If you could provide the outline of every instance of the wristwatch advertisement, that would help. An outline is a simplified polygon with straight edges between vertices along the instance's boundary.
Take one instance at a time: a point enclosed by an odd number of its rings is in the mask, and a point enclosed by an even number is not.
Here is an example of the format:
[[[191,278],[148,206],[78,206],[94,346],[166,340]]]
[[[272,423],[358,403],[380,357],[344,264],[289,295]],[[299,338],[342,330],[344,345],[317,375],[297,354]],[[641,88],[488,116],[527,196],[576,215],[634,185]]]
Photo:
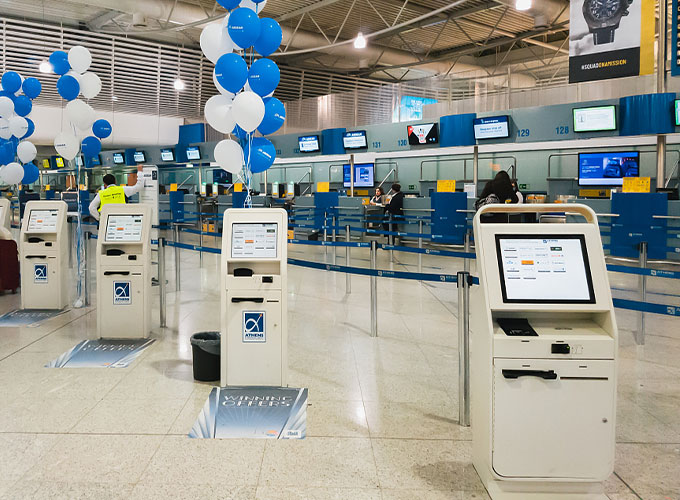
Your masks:
[[[570,7],[569,63],[570,67],[569,79],[570,83],[582,82],[648,74],[654,72],[655,0],[571,0]]]

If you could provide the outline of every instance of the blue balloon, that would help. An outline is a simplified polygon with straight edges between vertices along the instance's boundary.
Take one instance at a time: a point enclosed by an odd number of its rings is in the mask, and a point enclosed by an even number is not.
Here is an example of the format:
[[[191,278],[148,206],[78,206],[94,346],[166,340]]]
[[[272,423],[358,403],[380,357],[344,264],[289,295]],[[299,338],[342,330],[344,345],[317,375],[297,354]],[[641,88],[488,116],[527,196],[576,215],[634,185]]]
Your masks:
[[[17,72],[13,71],[9,71],[3,74],[1,81],[2,88],[6,91],[12,93],[16,93],[21,87],[22,82],[21,77]]]
[[[39,169],[35,164],[31,162],[23,165],[24,171],[24,177],[20,183],[25,185],[32,184],[38,180],[39,176]]]
[[[257,130],[263,135],[271,134],[279,130],[284,123],[286,114],[284,105],[280,100],[274,97],[270,97],[263,100],[265,107],[265,114],[263,119]]]
[[[233,135],[236,135],[239,139],[243,140],[247,139],[248,133],[238,125],[235,125],[234,129],[232,132]]]
[[[261,137],[256,137],[252,139],[251,144],[246,144],[244,151],[244,158],[247,164],[249,162],[250,168],[252,173],[259,173],[264,171],[271,167],[276,157],[276,151],[274,145],[268,139]]]
[[[231,12],[228,22],[228,33],[235,44],[241,48],[246,49],[253,45],[260,35],[260,19],[254,11],[248,8],[241,7]]]
[[[282,41],[282,30],[279,24],[276,20],[269,18],[262,18],[260,21],[260,35],[253,45],[255,50],[264,57],[266,57],[275,52],[279,47]]]
[[[94,122],[92,128],[94,135],[100,139],[104,139],[110,136],[112,132],[112,126],[107,120],[103,119],[99,119]]]
[[[73,76],[67,75],[62,75],[57,82],[57,89],[60,96],[68,101],[71,101],[77,98],[80,92],[80,86],[77,80]]]
[[[248,78],[248,70],[246,62],[242,57],[235,53],[229,53],[221,56],[218,60],[215,67],[215,75],[217,80],[222,87],[228,91],[235,94],[243,88]]]
[[[35,99],[40,95],[42,88],[40,81],[37,78],[31,77],[26,79],[25,79],[22,85],[22,88],[24,95],[31,99]]]
[[[218,3],[224,8],[228,10],[231,10],[235,8],[239,5],[241,0],[217,0]]]
[[[25,118],[28,124],[28,128],[26,134],[22,137],[21,138],[22,140],[27,138],[31,136],[34,133],[35,129],[35,123],[29,118]]]
[[[25,95],[21,95],[16,98],[14,102],[15,108],[15,113],[20,116],[25,117],[31,112],[32,108],[32,103],[30,98]]]
[[[265,57],[254,62],[251,66],[249,73],[248,80],[251,90],[262,97],[266,96],[274,91],[280,82],[280,71],[276,63]]]
[[[13,143],[9,141],[4,141],[0,146],[0,165],[5,165],[14,161],[16,151],[15,151]]]
[[[83,140],[81,145],[83,154],[88,157],[93,157],[97,155],[101,152],[102,146],[100,140],[96,137],[92,136],[88,136]]]
[[[55,51],[50,55],[49,60],[50,63],[54,72],[59,75],[63,75],[67,73],[71,68],[71,67],[68,61],[68,54],[63,51]]]

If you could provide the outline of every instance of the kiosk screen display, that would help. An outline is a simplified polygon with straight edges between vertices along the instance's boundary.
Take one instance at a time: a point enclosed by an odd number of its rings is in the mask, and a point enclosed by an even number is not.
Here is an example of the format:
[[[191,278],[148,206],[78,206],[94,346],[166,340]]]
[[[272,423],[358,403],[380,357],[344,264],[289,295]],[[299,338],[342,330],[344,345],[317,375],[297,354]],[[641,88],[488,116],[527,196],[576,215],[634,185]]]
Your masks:
[[[232,223],[231,258],[275,259],[277,256],[277,247],[278,223]]]
[[[427,123],[429,124],[412,125],[407,127],[409,145],[418,146],[416,145],[436,144],[439,142],[438,129],[438,124],[434,123]]]
[[[188,160],[198,160],[201,158],[201,154],[200,150],[198,146],[191,146],[186,149],[186,155]]]
[[[143,225],[143,215],[109,215],[107,222],[105,242],[132,243],[136,243],[141,242]]]
[[[124,162],[124,158],[123,153],[113,153],[113,163],[116,164],[123,164]]]
[[[366,131],[351,131],[343,133],[343,146],[345,150],[363,149],[367,148],[367,138]]]
[[[473,123],[475,139],[509,138],[509,121],[508,116],[495,116],[497,117],[478,118],[474,119]]]
[[[615,106],[605,106],[585,108],[579,108],[573,109],[573,122],[574,132],[591,132],[616,130],[616,117]]]
[[[134,161],[138,163],[142,163],[146,162],[145,152],[141,151],[135,151],[133,155]]]
[[[496,235],[497,256],[501,280],[501,286],[504,303],[595,303],[593,287],[584,235],[514,235]]]
[[[370,163],[366,163],[364,164],[355,164],[354,167],[355,171],[354,178],[354,187],[374,187],[374,164]],[[350,165],[346,163],[343,167],[343,183],[344,187],[351,187],[350,170]]]
[[[173,162],[174,160],[174,150],[170,148],[166,149],[161,149],[161,160],[167,162]]]
[[[639,177],[640,172],[639,163],[639,152],[613,152],[609,153],[583,153],[579,154],[579,186],[623,186],[623,177]]]
[[[298,138],[299,144],[299,151],[302,153],[307,153],[320,152],[319,135],[314,135],[312,136],[303,136]]]
[[[29,215],[28,232],[33,233],[49,233],[56,232],[59,212],[58,210],[31,210]]]

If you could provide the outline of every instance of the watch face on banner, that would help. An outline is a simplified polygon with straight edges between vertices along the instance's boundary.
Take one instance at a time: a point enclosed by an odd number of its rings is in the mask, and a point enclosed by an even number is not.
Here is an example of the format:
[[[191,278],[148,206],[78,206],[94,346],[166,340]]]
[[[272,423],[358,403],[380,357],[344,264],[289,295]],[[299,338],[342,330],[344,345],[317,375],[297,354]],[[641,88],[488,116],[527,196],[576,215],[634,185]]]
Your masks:
[[[571,0],[570,5],[570,34],[569,39],[570,61],[570,83],[598,80],[653,73],[654,67],[654,0]]]

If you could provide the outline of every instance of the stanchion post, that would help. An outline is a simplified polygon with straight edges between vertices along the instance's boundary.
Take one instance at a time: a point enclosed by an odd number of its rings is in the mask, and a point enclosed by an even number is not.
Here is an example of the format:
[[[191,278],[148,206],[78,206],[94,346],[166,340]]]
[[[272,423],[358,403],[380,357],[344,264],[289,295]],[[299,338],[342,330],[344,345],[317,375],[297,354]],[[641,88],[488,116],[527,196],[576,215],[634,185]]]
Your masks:
[[[470,230],[466,229],[464,237],[464,253],[470,253],[471,249],[471,239]],[[470,269],[470,259],[466,256],[464,259],[464,271],[469,273]]]
[[[470,286],[470,276],[468,272],[457,272],[458,300],[458,339],[459,361],[459,425],[466,427],[470,427],[470,370],[469,347],[469,308]]]
[[[166,318],[166,280],[165,257],[165,238],[159,236],[158,243],[158,275],[160,295],[160,327],[167,327]]]
[[[392,232],[394,227],[393,222],[393,214],[390,213],[389,218],[388,228],[388,232]],[[389,243],[391,239],[391,245],[396,245],[396,239],[395,235],[391,234],[388,234],[387,238]],[[394,261],[394,250],[390,250],[390,259],[393,264]]]
[[[335,245],[336,239],[336,226],[337,220],[335,215],[333,215],[332,220],[332,241]],[[337,248],[334,244],[333,249],[333,264],[336,265],[337,263]]]
[[[635,337],[636,343],[639,345],[645,345],[645,312],[640,311],[638,328]],[[639,268],[647,268],[647,256],[648,242],[641,242],[639,246]],[[641,302],[646,302],[646,287],[647,275],[640,275],[639,280],[640,298]]]
[[[323,232],[323,242],[327,242],[328,235],[327,228],[327,211],[324,211],[323,224],[322,222]],[[328,247],[324,245],[324,251],[327,256],[328,251]]]
[[[181,291],[181,285],[180,262],[180,248],[176,245],[180,243],[180,235],[179,226],[174,225],[174,240],[175,246],[174,250],[175,262],[175,285],[176,291]]]
[[[370,281],[371,314],[371,337],[377,337],[377,276],[371,276]],[[371,269],[377,269],[377,241],[373,240],[371,242],[370,256],[371,262]]]
[[[351,250],[350,245],[346,247],[345,265],[348,267],[351,265]],[[351,274],[346,272],[346,292],[347,294],[351,293]],[[348,244],[351,240],[350,226],[346,224],[345,229],[345,240]]]
[[[418,244],[418,248],[421,249],[423,248],[423,236],[422,238],[423,230],[423,221],[419,219],[419,231]],[[418,272],[422,274],[422,253],[418,253]]]
[[[203,250],[202,252],[203,244],[203,226],[204,228],[203,220],[203,216],[201,212],[199,215],[199,247],[200,245],[199,252],[199,267],[202,267],[203,261]]]
[[[83,235],[84,236],[83,247],[83,258],[84,272],[83,295],[83,300],[84,306],[90,306],[89,287],[89,271],[88,254],[88,250],[90,235],[90,231],[85,231]]]

